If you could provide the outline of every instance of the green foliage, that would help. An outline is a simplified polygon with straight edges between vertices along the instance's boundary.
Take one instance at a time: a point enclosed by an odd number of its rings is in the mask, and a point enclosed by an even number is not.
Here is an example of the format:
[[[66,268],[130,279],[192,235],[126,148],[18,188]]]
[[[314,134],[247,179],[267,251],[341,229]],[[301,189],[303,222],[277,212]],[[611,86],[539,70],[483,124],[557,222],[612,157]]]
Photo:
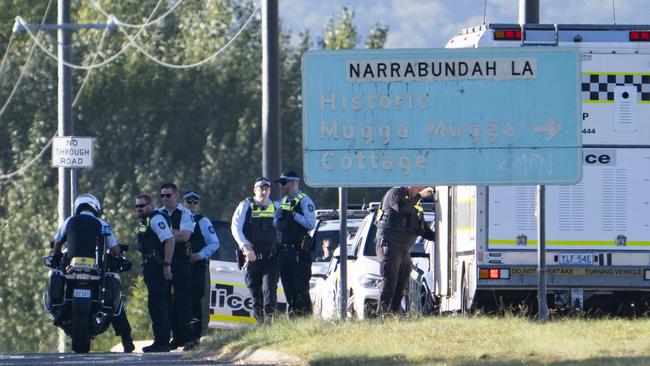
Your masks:
[[[89,76],[73,110],[74,135],[95,137],[94,168],[78,172],[78,192],[92,192],[102,199],[105,218],[113,227],[120,242],[134,244],[137,219],[133,206],[135,195],[143,191],[156,197],[160,183],[173,180],[183,191],[192,189],[202,193],[202,213],[214,219],[229,220],[237,204],[250,190],[251,182],[261,173],[261,21],[256,17],[235,42],[214,61],[197,68],[178,70],[158,66],[133,48],[128,48],[110,65],[90,71],[72,70],[74,94],[79,92],[84,79]],[[51,251],[47,246],[57,227],[57,171],[50,166],[50,153],[48,149],[22,176],[0,181],[0,309],[0,353],[15,352],[56,351],[57,333],[43,309],[41,297],[47,270],[41,259]],[[207,2],[184,1],[170,16],[137,34],[137,43],[153,56],[167,63],[188,64],[204,59],[226,44],[255,8],[255,1],[216,0]],[[0,117],[0,175],[15,171],[36,157],[56,131],[57,107],[56,62],[36,49],[27,63],[25,73],[12,102]],[[292,44],[287,33],[280,38],[282,144],[283,168],[301,171],[301,56],[313,44],[306,33],[297,45]],[[126,47],[128,40],[120,31],[108,32],[84,30],[73,35],[73,63],[87,65],[108,59]],[[132,271],[121,275],[129,299],[128,314],[137,339],[151,338],[151,330],[146,305],[146,290],[142,284],[139,254],[133,244],[128,256],[134,264]],[[15,15],[22,15],[30,23],[40,23],[47,6],[45,1],[25,0],[0,1],[0,51],[6,48]],[[8,97],[28,57],[32,44],[27,34],[15,34],[5,65],[0,72],[0,108]],[[127,23],[140,24],[148,18],[155,19],[166,11],[169,3],[165,1],[153,12],[158,0],[99,1],[105,10]],[[353,13],[345,9],[333,42],[340,47],[354,47],[358,41],[358,32],[352,23]],[[105,22],[105,18],[86,1],[72,2],[72,20],[79,23]],[[334,207],[337,203],[336,190],[307,190],[319,207]],[[110,330],[93,341],[93,350],[105,350],[119,341]],[[359,191],[350,194],[352,202],[379,198],[377,191]],[[38,38],[56,54],[55,33],[40,32]],[[53,0],[46,18],[47,23],[56,22],[56,4]],[[374,46],[383,46],[382,35],[369,36]],[[126,28],[129,35],[135,38],[137,29]]]

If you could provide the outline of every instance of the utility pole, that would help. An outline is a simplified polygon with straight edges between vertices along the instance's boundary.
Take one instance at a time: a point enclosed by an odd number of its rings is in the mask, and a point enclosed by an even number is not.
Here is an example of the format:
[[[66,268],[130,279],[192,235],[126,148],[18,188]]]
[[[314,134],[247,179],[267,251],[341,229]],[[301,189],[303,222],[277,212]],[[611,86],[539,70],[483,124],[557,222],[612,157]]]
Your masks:
[[[20,32],[27,28],[31,31],[57,30],[57,70],[58,84],[57,93],[58,97],[57,112],[57,137],[72,136],[74,132],[72,116],[72,97],[71,68],[65,64],[71,62],[72,47],[71,43],[72,31],[80,29],[110,29],[114,28],[114,23],[98,24],[71,24],[71,13],[70,0],[58,0],[57,9],[57,24],[29,24],[19,21],[14,28],[14,32]],[[58,221],[59,227],[63,224],[64,220],[71,215],[74,199],[76,195],[77,177],[75,169],[58,167]],[[65,353],[65,334],[62,329],[58,331],[58,352]]]
[[[273,182],[280,174],[280,143],[281,139],[280,132],[280,109],[279,64],[278,15],[278,0],[262,0],[262,44],[263,48],[262,71],[263,92],[262,99],[262,174]],[[280,188],[277,183],[272,183],[271,195],[274,200],[279,198]]]
[[[546,281],[546,241],[545,230],[546,226],[545,213],[545,197],[546,189],[545,185],[538,185],[537,190],[537,217],[538,223],[537,227],[538,259],[538,320],[545,323],[548,319],[548,313]],[[526,24],[539,24],[539,13],[540,11],[539,0],[519,0],[519,23],[522,27],[522,37],[525,37],[524,29]]]

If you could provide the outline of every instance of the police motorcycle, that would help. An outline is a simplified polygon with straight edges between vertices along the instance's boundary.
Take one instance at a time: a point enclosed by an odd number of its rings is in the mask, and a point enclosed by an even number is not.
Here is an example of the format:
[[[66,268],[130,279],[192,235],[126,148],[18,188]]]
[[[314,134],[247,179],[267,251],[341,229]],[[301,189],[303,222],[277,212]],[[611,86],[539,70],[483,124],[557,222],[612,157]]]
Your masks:
[[[124,252],[128,250],[128,245],[120,244],[121,252],[119,256],[110,255],[108,251],[108,238],[111,234],[111,228],[107,226],[102,229],[103,240],[96,250],[94,258],[82,257],[75,257],[70,260],[65,256],[57,258],[51,255],[43,259],[45,266],[50,268],[43,298],[44,308],[53,320],[54,324],[64,330],[65,334],[71,337],[71,346],[74,353],[89,353],[91,340],[96,336],[106,331],[110,323],[110,318],[121,314],[128,299],[122,293],[119,273],[130,270],[131,262],[124,256]],[[52,248],[55,242],[50,242]]]

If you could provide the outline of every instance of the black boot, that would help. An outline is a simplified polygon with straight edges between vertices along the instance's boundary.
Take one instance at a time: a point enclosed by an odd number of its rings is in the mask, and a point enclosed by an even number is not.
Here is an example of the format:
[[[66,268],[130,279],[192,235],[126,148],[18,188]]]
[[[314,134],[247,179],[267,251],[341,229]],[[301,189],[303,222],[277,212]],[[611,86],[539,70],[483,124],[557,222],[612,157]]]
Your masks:
[[[130,335],[124,335],[126,336],[122,336],[122,340],[123,350],[124,353],[131,353],[135,350],[135,346],[132,339]]]

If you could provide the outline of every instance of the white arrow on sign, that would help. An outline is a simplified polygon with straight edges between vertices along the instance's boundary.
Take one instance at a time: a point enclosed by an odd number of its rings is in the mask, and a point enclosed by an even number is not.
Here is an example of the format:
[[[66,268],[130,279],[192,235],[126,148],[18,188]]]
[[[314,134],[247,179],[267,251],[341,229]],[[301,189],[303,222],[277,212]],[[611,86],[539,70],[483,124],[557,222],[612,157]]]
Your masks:
[[[533,128],[534,133],[547,133],[547,141],[551,140],[559,134],[560,134],[563,129],[562,125],[556,121],[553,117],[549,117],[548,123],[541,125],[534,125]]]

